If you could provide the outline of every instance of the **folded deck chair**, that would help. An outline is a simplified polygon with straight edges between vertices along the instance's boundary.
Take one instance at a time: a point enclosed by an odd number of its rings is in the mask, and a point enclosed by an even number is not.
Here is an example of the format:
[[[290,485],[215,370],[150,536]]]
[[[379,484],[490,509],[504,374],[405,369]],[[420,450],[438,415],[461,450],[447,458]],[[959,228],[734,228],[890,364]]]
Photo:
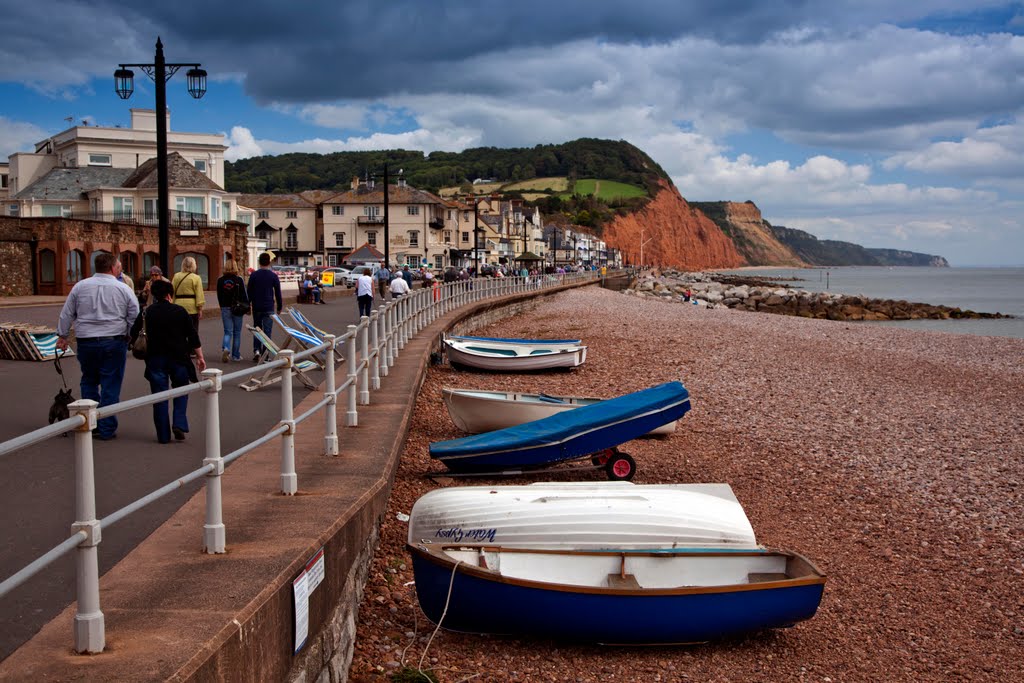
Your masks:
[[[328,332],[316,326],[300,311],[293,307],[289,307],[286,312],[300,328],[317,339],[319,343],[323,343]],[[340,362],[344,361],[344,355],[340,347],[336,347],[334,351],[336,361]]]
[[[284,349],[291,348],[297,352],[314,348],[322,344],[321,340],[305,331],[291,327],[285,323],[279,314],[272,314],[271,317],[275,324],[281,328],[286,336],[285,344],[279,348]],[[317,363],[320,368],[325,367],[327,354],[323,351],[310,357],[313,362]]]
[[[260,375],[254,375],[238,386],[247,391],[253,391],[281,381],[282,375],[280,368],[270,368]],[[247,326],[251,333],[266,348],[259,361],[260,366],[276,359],[282,349],[275,344],[272,339],[265,334],[262,329],[252,326]],[[294,364],[293,373],[308,389],[315,390],[318,385],[306,374],[311,370],[322,367],[313,361],[304,359]]]

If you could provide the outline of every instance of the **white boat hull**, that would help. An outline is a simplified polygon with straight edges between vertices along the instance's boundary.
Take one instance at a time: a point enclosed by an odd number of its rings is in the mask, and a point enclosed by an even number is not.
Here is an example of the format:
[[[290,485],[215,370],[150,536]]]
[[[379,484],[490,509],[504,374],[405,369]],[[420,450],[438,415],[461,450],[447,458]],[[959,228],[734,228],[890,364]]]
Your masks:
[[[495,371],[528,371],[575,367],[585,363],[587,346],[561,348],[539,345],[534,346],[523,344],[504,344],[485,342],[463,342],[447,339],[444,343],[449,362],[479,369]]]
[[[597,403],[604,399],[589,397],[549,396],[563,403],[544,401],[541,394],[443,388],[442,393],[443,399],[454,422],[459,429],[469,433],[481,433],[505,428],[541,419],[586,405]],[[666,435],[675,432],[677,421],[673,421],[648,433],[652,435]]]
[[[410,514],[408,543],[412,544],[475,544],[540,549],[717,549],[758,550],[752,526],[728,484],[638,485],[627,482],[545,482],[518,486],[464,486],[433,490],[416,501]]]

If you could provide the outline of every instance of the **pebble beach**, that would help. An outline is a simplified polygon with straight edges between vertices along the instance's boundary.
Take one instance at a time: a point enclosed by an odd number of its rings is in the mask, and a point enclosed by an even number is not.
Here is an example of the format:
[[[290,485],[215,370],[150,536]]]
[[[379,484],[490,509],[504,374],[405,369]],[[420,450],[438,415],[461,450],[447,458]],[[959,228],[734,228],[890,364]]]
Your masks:
[[[530,311],[472,333],[489,336],[581,337],[588,346],[587,363],[569,372],[510,375],[454,371],[448,364],[431,367],[420,394],[358,617],[351,682],[385,681],[420,666],[441,681],[1005,681],[1024,680],[1024,340],[950,334],[678,304],[587,287],[544,298]],[[636,484],[727,482],[745,509],[761,545],[801,552],[829,576],[818,615],[791,628],[698,645],[648,648],[605,647],[553,641],[435,632],[418,607],[402,517],[420,495],[439,486],[527,483],[541,478],[434,480],[424,475],[445,472],[427,453],[430,442],[460,437],[441,399],[442,386],[611,397],[678,379],[689,389],[694,406],[670,437],[635,440],[619,447],[637,460]],[[543,476],[552,480],[607,480],[599,469]]]

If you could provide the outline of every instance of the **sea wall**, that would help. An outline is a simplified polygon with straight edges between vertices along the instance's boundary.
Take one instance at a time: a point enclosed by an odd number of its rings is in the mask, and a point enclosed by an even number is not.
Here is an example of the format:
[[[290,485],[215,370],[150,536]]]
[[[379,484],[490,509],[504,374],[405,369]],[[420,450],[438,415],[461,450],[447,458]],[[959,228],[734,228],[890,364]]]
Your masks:
[[[785,287],[762,279],[665,270],[656,275],[648,274],[638,279],[626,294],[643,297],[655,297],[667,300],[711,307],[717,306],[809,318],[851,321],[881,321],[896,320],[1006,318],[1002,313],[988,313],[924,303],[882,299],[828,292],[813,292]]]

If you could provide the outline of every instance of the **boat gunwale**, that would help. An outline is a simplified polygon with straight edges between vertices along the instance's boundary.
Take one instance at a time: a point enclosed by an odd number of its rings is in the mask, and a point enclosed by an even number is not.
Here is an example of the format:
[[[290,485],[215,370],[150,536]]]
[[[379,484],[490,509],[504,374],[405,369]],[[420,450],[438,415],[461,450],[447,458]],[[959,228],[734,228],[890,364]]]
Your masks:
[[[539,356],[527,355],[516,355],[512,356],[504,355],[494,355],[481,350],[470,348],[465,348],[463,343],[447,339],[444,342],[447,348],[455,350],[457,352],[489,359],[506,359],[536,358]],[[587,346],[583,345],[579,345],[571,348],[561,349],[550,349],[543,356],[548,357],[571,354],[576,354],[586,350]]]
[[[504,576],[492,569],[479,567],[446,555],[445,549],[461,549],[523,554],[545,554],[599,556],[642,556],[667,557],[664,553],[647,550],[633,550],[607,551],[513,548],[498,546],[455,544],[431,546],[407,543],[407,550],[415,556],[450,571],[459,571],[477,579],[524,588],[565,593],[578,593],[600,596],[660,597],[745,592],[824,585],[827,577],[810,559],[796,552],[766,548],[760,551],[714,552],[700,553],[710,557],[723,557],[781,555],[790,560],[797,560],[806,564],[808,573],[800,576],[778,580],[741,584],[725,584],[714,586],[684,586],[668,588],[613,588],[601,586],[586,586],[558,583]]]

